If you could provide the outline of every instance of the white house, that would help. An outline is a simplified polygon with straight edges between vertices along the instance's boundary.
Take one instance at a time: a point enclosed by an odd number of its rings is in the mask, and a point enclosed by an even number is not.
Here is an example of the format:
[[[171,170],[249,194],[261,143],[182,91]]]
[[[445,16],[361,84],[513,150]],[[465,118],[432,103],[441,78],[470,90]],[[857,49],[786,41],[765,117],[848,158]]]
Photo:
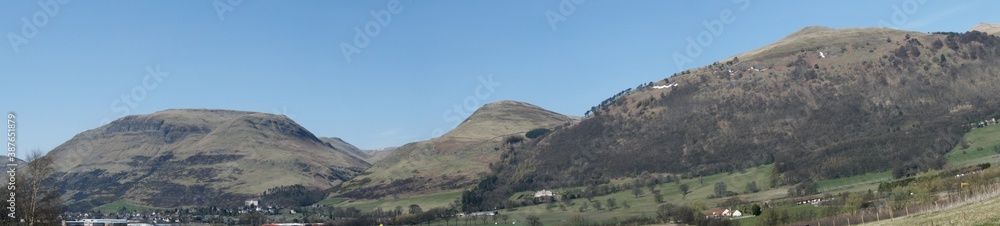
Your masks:
[[[250,199],[245,201],[245,206],[250,206],[259,207],[260,205],[259,206],[260,199],[258,198],[256,199]]]
[[[534,195],[535,198],[547,197],[551,197],[555,195],[553,193],[551,190],[547,190],[543,189],[543,190],[536,192]]]
[[[742,216],[742,213],[738,210],[736,210],[732,212],[731,215],[733,217],[738,217]]]

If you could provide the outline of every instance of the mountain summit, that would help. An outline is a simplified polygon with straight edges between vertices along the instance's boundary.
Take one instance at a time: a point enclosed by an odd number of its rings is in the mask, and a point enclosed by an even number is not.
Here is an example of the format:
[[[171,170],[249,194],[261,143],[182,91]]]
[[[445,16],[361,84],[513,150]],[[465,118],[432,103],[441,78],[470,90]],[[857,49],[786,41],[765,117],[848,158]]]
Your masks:
[[[325,189],[348,180],[370,166],[364,160],[322,142],[310,132],[285,116],[241,111],[196,109],[192,110],[167,110],[145,115],[126,116],[101,127],[83,132],[52,150],[46,157],[53,158],[57,170],[63,173],[63,182],[74,208],[84,209],[123,199],[129,203],[158,207],[233,205],[245,198],[258,196],[269,188],[299,184],[309,187]]]
[[[454,129],[439,137],[424,141],[410,143],[400,147],[357,177],[342,186],[341,195],[356,198],[378,198],[388,195],[400,195],[426,193],[441,190],[466,189],[477,179],[479,173],[487,172],[489,164],[498,160],[502,149],[509,148],[518,139],[523,139],[526,132],[539,128],[550,129],[571,123],[572,118],[526,103],[514,101],[500,101],[482,106]]]
[[[1000,24],[992,23],[980,23],[973,27],[970,31],[974,30],[979,31],[993,35],[1000,35]]]
[[[666,173],[686,178],[727,172],[732,173],[763,165],[774,164],[769,183],[775,186],[889,171],[897,178],[945,166],[944,155],[956,145],[970,128],[969,123],[1000,115],[1000,100],[996,91],[1000,82],[1000,38],[979,31],[927,33],[875,28],[833,29],[810,26],[775,43],[721,62],[678,73],[668,78],[628,89],[600,103],[582,121],[552,132],[520,149],[508,151],[483,183],[489,185],[475,191],[488,201],[479,208],[490,209],[509,198],[510,192],[606,183],[614,178],[639,176],[644,173]]]

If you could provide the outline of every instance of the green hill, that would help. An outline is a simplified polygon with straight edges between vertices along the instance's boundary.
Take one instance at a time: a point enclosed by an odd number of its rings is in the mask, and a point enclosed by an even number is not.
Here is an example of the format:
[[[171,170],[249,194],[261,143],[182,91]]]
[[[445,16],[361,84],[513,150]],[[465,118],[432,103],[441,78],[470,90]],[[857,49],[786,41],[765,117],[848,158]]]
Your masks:
[[[367,168],[369,164],[361,159],[326,145],[310,132],[285,116],[239,111],[198,109],[194,110],[167,110],[146,115],[127,116],[95,129],[83,132],[49,152],[44,158],[53,158],[56,170],[62,173],[60,178],[71,210],[84,210],[114,202],[119,202],[149,207],[220,206],[242,205],[244,199],[258,196],[269,188],[298,184],[319,189],[326,189],[346,181]]]
[[[483,195],[506,197],[501,193],[605,183],[614,178],[636,176],[643,172],[674,174],[687,178],[741,170],[765,164],[774,164],[775,170],[769,182],[778,185],[839,178],[890,171],[897,177],[944,167],[948,160],[945,156],[970,128],[969,123],[1000,113],[1000,100],[995,93],[1000,87],[1000,39],[980,32],[927,34],[886,29],[832,29],[811,27],[795,33],[776,43],[726,61],[683,72],[663,80],[628,89],[594,106],[583,120],[509,152],[478,192]]]
[[[505,149],[510,149],[513,145],[508,138],[515,137],[523,138],[526,132],[539,128],[552,128],[570,123],[572,118],[527,103],[512,101],[501,101],[484,105],[458,126],[442,136],[428,140],[407,144],[396,149],[363,173],[343,185],[338,191],[337,196],[358,199],[377,199],[389,196],[405,196],[468,188],[480,178],[479,174],[488,172],[490,164],[498,160]]]

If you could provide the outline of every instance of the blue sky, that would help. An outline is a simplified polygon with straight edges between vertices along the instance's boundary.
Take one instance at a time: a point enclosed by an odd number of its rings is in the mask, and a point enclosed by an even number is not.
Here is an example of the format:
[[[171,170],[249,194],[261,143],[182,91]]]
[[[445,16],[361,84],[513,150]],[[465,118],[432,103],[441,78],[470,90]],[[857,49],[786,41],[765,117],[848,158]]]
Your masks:
[[[981,22],[1000,22],[996,11],[1000,3],[989,1],[896,0],[892,1],[628,1],[589,0],[585,1],[254,1],[40,1],[7,1],[0,9],[0,30],[7,38],[0,48],[0,74],[3,86],[0,110],[17,113],[20,156],[32,149],[48,151],[77,134],[128,114],[145,114],[167,109],[186,108],[230,109],[286,114],[318,136],[336,136],[367,150],[427,139],[458,124],[454,116],[464,117],[481,104],[502,100],[525,101],[563,114],[582,115],[587,109],[619,91],[647,82],[657,81],[683,69],[697,67],[774,42],[805,26],[826,26],[836,28],[887,26],[920,31],[964,31]],[[686,55],[687,40],[707,31],[714,37],[700,52],[679,68],[673,54]],[[722,19],[727,20],[716,35],[704,25]],[[345,57],[344,46],[358,50]],[[359,29],[368,38],[357,38]]]

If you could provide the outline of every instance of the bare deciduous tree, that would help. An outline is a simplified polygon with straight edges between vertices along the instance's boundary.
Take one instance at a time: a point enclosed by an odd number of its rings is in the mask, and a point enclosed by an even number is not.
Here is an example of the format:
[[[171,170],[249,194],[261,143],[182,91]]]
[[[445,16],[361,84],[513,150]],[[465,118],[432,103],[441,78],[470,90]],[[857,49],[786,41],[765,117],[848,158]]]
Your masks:
[[[27,166],[22,168],[23,172],[17,174],[18,185],[16,189],[18,205],[17,211],[21,218],[29,225],[45,225],[58,223],[58,217],[63,211],[63,206],[61,198],[60,190],[54,177],[55,171],[52,158],[45,158],[39,150],[33,150],[27,159]]]

